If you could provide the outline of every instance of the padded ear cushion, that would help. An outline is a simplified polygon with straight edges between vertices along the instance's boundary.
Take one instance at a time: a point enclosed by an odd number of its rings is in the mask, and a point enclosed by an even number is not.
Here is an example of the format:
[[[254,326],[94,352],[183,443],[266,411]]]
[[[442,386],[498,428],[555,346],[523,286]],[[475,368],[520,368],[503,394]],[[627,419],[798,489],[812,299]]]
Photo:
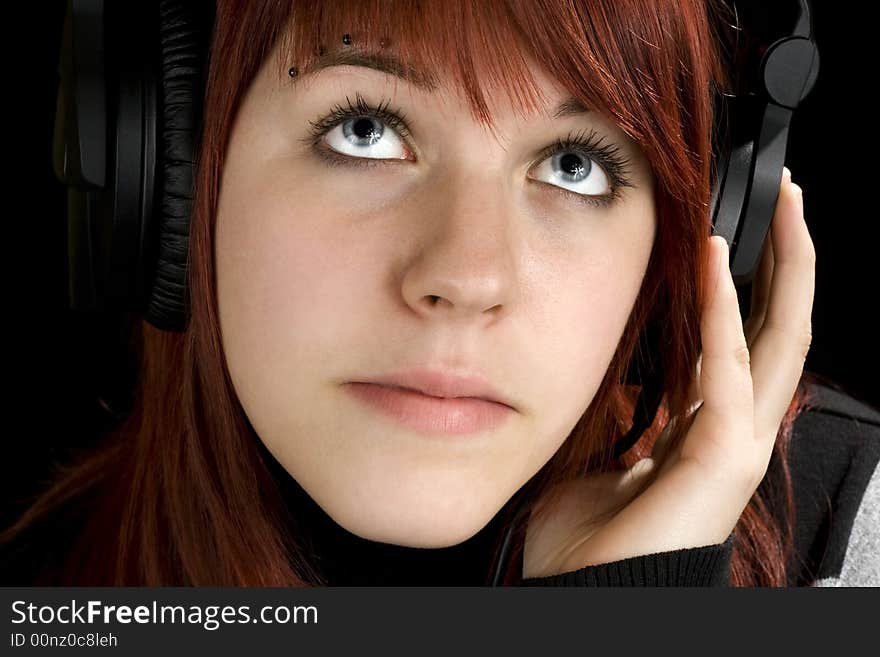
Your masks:
[[[161,0],[160,5],[160,105],[159,151],[162,170],[158,176],[161,197],[156,205],[157,248],[155,274],[144,314],[148,322],[163,330],[180,331],[185,329],[189,315],[188,287],[187,282],[190,224],[193,198],[194,158],[200,137],[202,111],[210,38],[213,25],[213,12],[206,11],[207,3],[178,0]]]

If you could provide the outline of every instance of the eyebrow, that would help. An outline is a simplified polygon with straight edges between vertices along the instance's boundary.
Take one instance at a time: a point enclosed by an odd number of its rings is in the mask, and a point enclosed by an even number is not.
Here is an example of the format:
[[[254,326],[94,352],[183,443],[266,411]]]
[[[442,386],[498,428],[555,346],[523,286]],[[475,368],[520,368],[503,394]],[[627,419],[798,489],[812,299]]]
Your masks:
[[[435,76],[428,72],[406,65],[393,55],[375,53],[348,51],[334,51],[323,55],[316,59],[305,71],[303,77],[312,75],[326,68],[345,65],[361,67],[371,69],[409,81],[420,90],[428,92],[436,91],[439,85]],[[559,104],[551,115],[554,120],[576,115],[589,113],[591,110],[574,97],[568,97]]]

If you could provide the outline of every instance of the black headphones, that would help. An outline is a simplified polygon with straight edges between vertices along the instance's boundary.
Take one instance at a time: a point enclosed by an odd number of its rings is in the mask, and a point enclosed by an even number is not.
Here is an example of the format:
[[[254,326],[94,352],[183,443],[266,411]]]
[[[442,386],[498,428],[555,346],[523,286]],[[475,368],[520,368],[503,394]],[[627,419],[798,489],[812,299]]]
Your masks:
[[[210,42],[215,15],[215,0],[158,0],[123,4],[97,0],[68,0],[59,65],[60,80],[52,157],[56,177],[68,186],[69,299],[71,309],[98,311],[116,310],[137,312],[158,329],[184,331],[188,320],[187,261],[194,172],[193,161],[199,141]],[[813,88],[820,68],[808,0],[767,3],[736,0],[737,41],[733,56],[735,94],[719,98],[712,191],[712,233],[724,236],[730,246],[731,271],[737,287],[751,283],[776,206],[792,113]],[[630,449],[654,419],[662,397],[658,364],[650,358],[652,337],[646,334],[648,345],[632,363],[626,381],[642,385],[631,429],[614,444],[617,457]],[[492,585],[498,585],[503,575],[515,522],[507,530]]]
[[[711,190],[712,234],[722,235],[728,243],[731,273],[738,292],[741,316],[747,317],[750,288],[775,210],[788,140],[789,126],[795,110],[815,85],[819,70],[819,52],[814,40],[808,0],[767,3],[736,0],[737,40],[732,57],[734,93],[719,95],[714,130],[715,167]],[[630,449],[655,419],[663,394],[659,363],[651,355],[663,352],[657,345],[657,331],[648,327],[643,336],[646,346],[632,359],[625,383],[642,385],[630,430],[615,442],[613,453],[615,459]],[[741,22],[749,27],[741,30]]]

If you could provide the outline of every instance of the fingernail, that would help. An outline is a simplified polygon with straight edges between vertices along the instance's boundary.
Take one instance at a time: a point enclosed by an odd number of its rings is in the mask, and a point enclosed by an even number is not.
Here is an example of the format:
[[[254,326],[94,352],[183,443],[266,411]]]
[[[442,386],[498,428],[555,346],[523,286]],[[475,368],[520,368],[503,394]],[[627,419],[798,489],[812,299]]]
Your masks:
[[[724,274],[725,269],[729,268],[729,246],[726,240],[723,236],[718,235],[714,237],[721,242],[721,252],[718,273],[718,280],[716,280],[716,286],[720,279]]]
[[[803,194],[803,190],[799,185],[794,184],[793,186],[795,191],[795,197],[801,212],[803,212],[804,206]]]
[[[792,181],[791,180],[791,172],[789,168],[787,167],[783,167],[783,181],[788,182]]]
[[[718,288],[721,286],[727,257],[727,243],[723,236],[717,235],[712,237],[716,242],[720,241],[722,245],[720,255],[716,256],[719,260],[714,266],[714,271],[709,296],[707,303],[713,306],[718,294]]]

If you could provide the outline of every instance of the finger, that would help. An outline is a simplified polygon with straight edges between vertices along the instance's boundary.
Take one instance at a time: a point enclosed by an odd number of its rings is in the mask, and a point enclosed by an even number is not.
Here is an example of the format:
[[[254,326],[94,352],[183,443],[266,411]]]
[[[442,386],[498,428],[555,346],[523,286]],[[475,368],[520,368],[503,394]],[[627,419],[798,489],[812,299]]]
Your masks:
[[[762,253],[752,286],[749,316],[744,323],[744,333],[746,337],[747,345],[751,348],[763,322],[768,302],[774,262],[772,243],[772,224],[763,247]],[[691,380],[687,394],[688,404],[688,413],[692,413],[702,402],[702,395],[699,384],[701,355],[697,362],[694,375]],[[791,181],[791,170],[784,166],[782,179],[783,183]]]
[[[745,332],[748,344],[751,348],[763,322],[769,299],[770,285],[772,278],[773,267],[772,222],[763,247],[762,254],[752,287],[749,318],[745,321]],[[787,167],[783,167],[783,172],[781,188],[791,181],[791,170]]]
[[[764,244],[761,257],[751,290],[751,298],[749,315],[744,324],[744,331],[749,347],[753,344],[756,337],[764,320],[769,299],[770,285],[772,278],[774,263],[772,243],[772,226],[771,226]]]
[[[701,316],[702,350],[699,379],[703,402],[683,447],[682,457],[692,457],[706,465],[716,465],[721,468],[729,468],[732,464],[726,460],[732,455],[747,458],[739,464],[750,463],[748,444],[742,446],[742,438],[753,434],[753,393],[748,349],[744,335],[737,295],[729,265],[729,249],[723,237],[713,236],[710,240],[710,251],[713,257],[710,267],[710,290],[707,294],[707,304]]]
[[[673,424],[669,422],[658,437],[653,446],[650,457],[655,463],[660,464],[661,468],[658,472],[664,472],[673,466],[680,458],[683,441],[679,439],[674,447],[670,443],[671,439]],[[690,406],[681,422],[684,426],[682,430],[683,434],[687,434],[697,416],[697,412],[702,403],[702,399],[698,402]]]
[[[768,304],[774,261],[772,234],[773,227],[772,222],[768,231],[752,291],[752,297],[750,307],[750,318],[755,317],[755,329],[759,329],[765,316]],[[783,167],[781,189],[791,182],[791,170],[787,167]]]
[[[752,348],[752,375],[754,383],[756,430],[773,441],[783,417],[795,393],[811,341],[811,320],[815,282],[815,250],[804,219],[802,193],[797,185],[789,182],[782,185],[773,221],[772,233],[774,266],[765,318]]]
[[[689,413],[702,403],[702,392],[700,386],[701,367],[702,359],[702,352],[698,357],[693,375],[687,393],[687,409]]]

